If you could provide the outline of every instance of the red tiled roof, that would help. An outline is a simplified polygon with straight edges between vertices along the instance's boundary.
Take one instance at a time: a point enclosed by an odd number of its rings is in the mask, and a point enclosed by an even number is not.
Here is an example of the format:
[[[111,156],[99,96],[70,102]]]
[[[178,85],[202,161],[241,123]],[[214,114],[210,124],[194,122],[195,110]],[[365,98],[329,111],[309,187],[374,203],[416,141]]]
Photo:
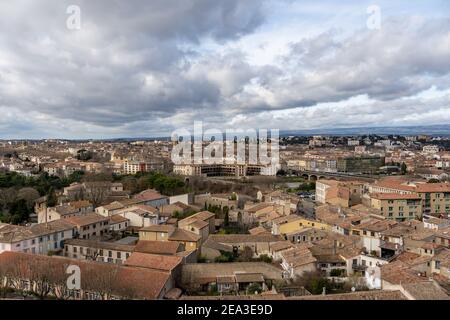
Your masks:
[[[177,242],[171,241],[155,241],[139,240],[136,246],[134,251],[144,253],[163,254],[174,255],[182,249],[180,248],[181,244]]]
[[[159,255],[137,252],[133,252],[124,264],[128,266],[141,267],[155,270],[166,271],[171,271],[175,268],[181,263],[183,259],[178,256]]]
[[[80,267],[81,271],[81,289],[96,292],[104,292],[106,285],[115,296],[136,299],[157,299],[161,297],[163,289],[170,278],[170,274],[166,272],[162,272],[149,269],[140,268],[83,260],[70,259],[62,257],[52,256],[47,256],[14,252],[3,252],[0,256],[0,268],[8,271],[10,267],[21,271],[21,276],[26,278],[31,276],[27,274],[31,269],[34,272],[41,272],[49,278],[51,283],[58,284],[67,279],[66,268],[70,265],[76,265]]]

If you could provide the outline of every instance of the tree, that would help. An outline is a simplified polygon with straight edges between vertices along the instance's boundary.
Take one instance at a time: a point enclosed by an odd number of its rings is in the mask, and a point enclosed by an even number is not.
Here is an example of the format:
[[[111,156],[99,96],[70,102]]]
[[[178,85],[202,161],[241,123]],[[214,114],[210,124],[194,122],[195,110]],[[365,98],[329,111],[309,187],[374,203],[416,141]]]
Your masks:
[[[17,196],[18,199],[22,199],[26,201],[26,206],[27,204],[28,209],[32,209],[34,204],[34,201],[40,197],[40,196],[39,192],[35,189],[30,187],[26,187],[19,190]]]
[[[82,282],[82,288],[87,291],[98,294],[102,300],[110,300],[113,294],[120,286],[117,285],[118,275],[119,269],[120,271],[120,266],[115,264],[108,264],[107,266],[108,270],[102,270],[102,272],[99,272],[97,267],[93,265],[87,265],[83,271]]]
[[[260,284],[258,283],[252,283],[246,288],[247,293],[252,294],[257,294],[262,292],[262,288]]]
[[[217,263],[221,263],[232,262],[234,261],[234,254],[232,252],[222,251],[221,250],[221,255],[215,258],[215,262]]]
[[[401,174],[404,175],[407,173],[407,166],[404,161],[403,163],[402,161],[401,167],[400,165]]]
[[[262,262],[268,263],[272,263],[273,259],[273,258],[266,254],[263,254],[259,256],[258,260]]]
[[[97,207],[101,205],[106,199],[109,193],[109,191],[108,186],[106,186],[101,182],[88,182],[90,183],[85,183],[86,187],[86,189],[84,197],[92,203],[94,207]]]
[[[134,193],[138,192],[138,182],[136,178],[131,176],[127,176],[122,179],[123,188],[126,190],[131,191],[129,192]]]
[[[46,201],[47,207],[52,207],[56,206],[57,202],[57,199],[55,191],[53,187],[50,187],[49,191],[48,192],[47,200]]]
[[[330,281],[324,277],[322,275],[319,271],[313,271],[311,272],[305,272],[300,276],[296,277],[293,281],[295,285],[301,286],[303,287],[313,294],[321,294],[325,286],[326,291],[330,291],[332,289],[332,285]]]
[[[252,261],[254,254],[254,253],[251,247],[247,246],[245,246],[239,257],[239,261],[245,262],[249,262]]]
[[[23,199],[19,200],[18,200],[12,204],[10,209],[11,219],[11,223],[16,224],[18,224],[28,220],[30,211],[27,206],[26,201]]]
[[[227,206],[225,206],[223,210],[224,214],[224,225],[227,226],[229,225],[229,210]]]

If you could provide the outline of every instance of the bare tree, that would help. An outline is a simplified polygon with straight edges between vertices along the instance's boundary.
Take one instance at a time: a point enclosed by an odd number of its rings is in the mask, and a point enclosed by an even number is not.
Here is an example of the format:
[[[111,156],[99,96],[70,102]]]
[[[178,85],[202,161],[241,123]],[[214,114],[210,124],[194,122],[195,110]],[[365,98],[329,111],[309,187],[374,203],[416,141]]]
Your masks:
[[[0,192],[0,204],[3,208],[4,207],[13,202],[16,200],[17,192],[15,188],[5,188],[7,189],[2,189]]]
[[[61,273],[62,269],[58,268],[58,264],[53,264],[50,260],[46,259],[34,259],[29,262],[29,275],[30,273],[29,281],[31,282],[32,290],[41,300],[45,299],[52,291],[55,277],[56,274]]]
[[[117,278],[120,267],[119,265],[111,264],[109,265],[103,265],[104,268],[97,268],[93,265],[87,265],[83,271],[82,284],[83,290],[93,293],[98,294],[102,300],[110,300],[113,294],[113,293],[117,291]]]
[[[90,183],[86,185],[86,187],[85,198],[90,201],[93,205],[94,207],[98,207],[99,206],[105,201],[109,194],[109,188],[104,185],[105,184],[99,183],[97,183],[93,182],[95,183]]]
[[[28,208],[30,209],[33,207],[35,200],[39,198],[40,196],[39,192],[35,189],[33,188],[27,187],[19,190],[17,194],[17,198],[25,200]]]
[[[63,300],[67,300],[71,298],[72,296],[72,290],[70,290],[67,286],[67,282],[68,276],[66,272],[64,271],[68,269],[69,264],[64,264],[62,268],[62,270],[57,270],[60,272],[56,272],[53,276],[53,295],[58,299]]]

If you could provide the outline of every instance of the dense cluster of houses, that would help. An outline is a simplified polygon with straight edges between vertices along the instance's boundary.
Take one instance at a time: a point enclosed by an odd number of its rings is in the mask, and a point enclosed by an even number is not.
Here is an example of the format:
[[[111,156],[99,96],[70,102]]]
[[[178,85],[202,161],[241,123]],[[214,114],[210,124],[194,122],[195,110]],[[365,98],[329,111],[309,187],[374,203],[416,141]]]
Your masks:
[[[280,282],[288,284],[309,273],[317,273],[336,282],[351,283],[367,290],[359,297],[382,299],[395,296],[400,299],[448,299],[450,278],[450,221],[446,214],[450,184],[431,185],[401,181],[379,181],[372,183],[319,180],[317,184],[317,205],[312,216],[302,213],[302,198],[282,191],[259,192],[255,198],[241,197],[236,194],[205,194],[193,196],[189,194],[167,197],[154,190],[147,190],[134,195],[124,194],[122,185],[113,183],[75,184],[64,189],[60,204],[48,208],[43,201],[35,203],[38,223],[25,226],[0,224],[0,275],[2,286],[42,294],[42,277],[48,281],[45,294],[72,299],[182,299],[202,296],[217,297],[233,296],[244,298],[257,292],[260,298],[306,299],[310,295],[305,288],[278,286]],[[75,264],[81,269],[81,288],[68,290],[61,280],[68,277],[64,268]],[[223,231],[224,218],[204,209],[209,207],[227,208],[229,223],[249,232],[230,233]],[[104,197],[101,205],[97,206],[79,196],[99,191],[103,189]],[[358,298],[357,292],[333,296],[337,299]],[[415,216],[400,215],[401,200],[406,214],[411,206]],[[221,257],[247,257],[223,262]],[[387,208],[383,205],[371,205],[376,201],[386,201]],[[12,268],[22,264],[29,268]],[[91,280],[98,273],[98,280]]]

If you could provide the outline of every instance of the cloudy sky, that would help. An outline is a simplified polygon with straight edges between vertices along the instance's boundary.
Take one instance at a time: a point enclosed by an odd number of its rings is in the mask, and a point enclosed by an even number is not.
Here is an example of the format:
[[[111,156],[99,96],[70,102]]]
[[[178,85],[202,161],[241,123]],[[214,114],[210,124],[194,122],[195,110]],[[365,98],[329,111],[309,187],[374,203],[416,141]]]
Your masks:
[[[222,128],[262,128],[297,129],[444,124],[450,123],[450,0],[369,1],[236,0],[16,0],[0,1],[0,138],[81,138],[146,137],[168,135],[176,128],[192,127],[195,120],[202,120],[205,127]],[[80,7],[80,29],[68,28],[67,22],[79,21],[67,9],[71,4]],[[381,20],[377,29],[375,11],[367,11],[372,4],[379,7]]]

